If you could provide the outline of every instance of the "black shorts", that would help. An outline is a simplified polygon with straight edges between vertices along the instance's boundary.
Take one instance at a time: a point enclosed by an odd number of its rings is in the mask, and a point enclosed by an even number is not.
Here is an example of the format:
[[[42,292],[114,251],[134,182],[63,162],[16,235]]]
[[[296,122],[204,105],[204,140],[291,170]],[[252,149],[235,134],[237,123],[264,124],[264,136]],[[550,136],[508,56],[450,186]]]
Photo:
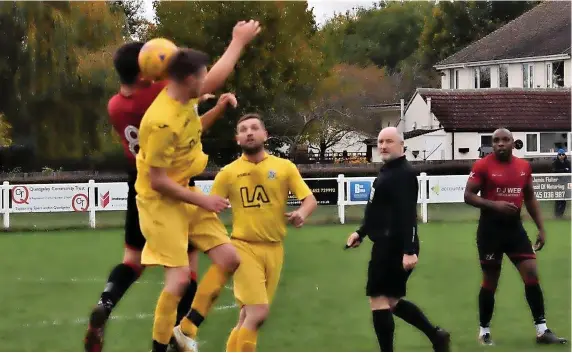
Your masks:
[[[125,230],[125,247],[137,251],[142,251],[145,245],[146,241],[143,235],[140,227],[138,210],[136,203],[136,196],[137,194],[135,188],[136,172],[128,172],[128,184],[127,207],[124,230]],[[192,251],[195,248],[189,243],[188,253]],[[194,180],[191,179],[189,186],[194,186]]]
[[[142,251],[146,241],[140,229],[138,209],[136,203],[136,194],[135,187],[136,173],[129,173],[128,182],[127,208],[125,222],[125,246],[130,249],[138,251]]]
[[[532,244],[521,222],[517,222],[513,224],[503,225],[481,222],[478,227],[477,234],[477,245],[480,261],[482,265],[500,265],[504,254],[506,254],[513,263],[528,259],[535,259],[536,255],[533,249]]]
[[[407,282],[412,270],[406,271],[403,267],[403,254],[399,246],[394,246],[381,242],[374,242],[371,253],[371,257],[368,268],[368,276],[366,288],[366,295],[369,297],[385,296],[391,298],[400,298],[406,296],[406,290]]]

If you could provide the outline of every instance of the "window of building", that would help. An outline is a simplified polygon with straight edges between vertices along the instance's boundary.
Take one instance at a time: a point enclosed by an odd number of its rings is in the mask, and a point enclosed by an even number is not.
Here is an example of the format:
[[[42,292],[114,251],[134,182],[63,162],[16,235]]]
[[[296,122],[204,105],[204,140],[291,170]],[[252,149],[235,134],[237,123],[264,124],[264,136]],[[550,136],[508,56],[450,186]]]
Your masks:
[[[523,67],[523,88],[534,88],[534,65],[532,64],[523,64],[522,69]]]
[[[564,87],[564,61],[557,61],[551,62],[546,64],[547,83],[547,87],[550,88]]]
[[[459,88],[459,76],[460,74],[459,69],[455,69],[454,72],[454,88],[457,89]]]
[[[538,152],[538,134],[534,133],[535,134],[526,134],[526,152]]]
[[[484,134],[480,136],[480,146],[486,146],[491,147],[492,145],[492,134]]]
[[[508,64],[501,64],[503,65],[499,65],[499,87],[508,87]]]
[[[481,67],[478,69],[478,73],[479,83],[478,88],[490,88],[491,86],[491,72],[490,67]]]
[[[568,151],[568,132],[543,132],[539,133],[526,133],[526,152],[540,153],[544,153],[551,154],[555,153],[562,148]]]

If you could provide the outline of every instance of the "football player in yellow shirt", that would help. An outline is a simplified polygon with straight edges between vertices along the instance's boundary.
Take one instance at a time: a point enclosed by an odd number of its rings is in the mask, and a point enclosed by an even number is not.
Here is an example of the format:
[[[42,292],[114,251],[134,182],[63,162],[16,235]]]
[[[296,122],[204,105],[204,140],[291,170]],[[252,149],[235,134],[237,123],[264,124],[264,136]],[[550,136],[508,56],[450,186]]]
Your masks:
[[[197,112],[198,97],[215,89],[222,84],[235,65],[243,47],[261,31],[258,22],[238,23],[233,32],[233,39],[227,51],[207,74],[209,58],[206,54],[189,49],[179,49],[169,61],[167,69],[167,84],[146,112],[140,124],[139,138],[140,148],[136,161],[138,176],[135,184],[141,229],[146,241],[141,258],[144,265],[157,265],[165,267],[165,285],[156,305],[153,329],[153,351],[166,351],[172,334],[182,350],[196,350],[195,342],[184,335],[195,331],[230,275],[235,271],[239,264],[239,259],[227,236],[226,230],[218,218],[217,213],[228,207],[228,202],[222,197],[205,195],[195,188],[187,186],[191,178],[203,172],[209,157],[203,153],[201,139],[202,130],[211,124],[217,116],[217,110],[224,109],[227,103],[237,105],[233,95],[225,95],[219,99],[219,104],[201,119]],[[186,251],[189,241],[199,250],[208,254],[213,263],[199,284],[190,312],[175,329],[176,309],[189,279],[189,261]]]
[[[264,150],[264,144],[267,139],[267,133],[261,118],[255,114],[248,114],[239,119],[236,134],[237,141],[244,153],[241,157],[225,167],[217,174],[210,194],[229,199],[233,216],[233,226],[231,240],[239,255],[241,264],[233,276],[235,297],[241,308],[238,323],[231,333],[227,343],[227,351],[238,351],[251,352],[256,350],[258,330],[268,316],[269,308],[278,285],[283,262],[283,240],[286,234],[286,221],[300,228],[306,219],[317,207],[316,199],[304,181],[295,165],[288,160],[270,155]],[[285,214],[289,190],[303,203],[294,211]]]

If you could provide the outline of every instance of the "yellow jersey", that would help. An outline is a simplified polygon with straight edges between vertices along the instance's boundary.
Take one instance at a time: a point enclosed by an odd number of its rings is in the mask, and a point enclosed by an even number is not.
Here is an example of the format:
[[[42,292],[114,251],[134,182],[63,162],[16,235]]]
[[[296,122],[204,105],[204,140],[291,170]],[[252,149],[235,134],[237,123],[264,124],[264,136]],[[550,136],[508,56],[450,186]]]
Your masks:
[[[301,201],[313,193],[304,181],[295,165],[288,160],[266,154],[264,160],[256,164],[249,161],[243,156],[223,168],[215,178],[211,193],[229,199],[233,216],[233,222],[232,237],[246,241],[255,242],[281,242],[286,234],[286,219],[285,215],[289,190]]]
[[[135,187],[139,197],[146,198],[160,198],[160,194],[151,188],[149,173],[150,167],[165,168],[169,177],[177,183],[183,186],[187,186],[191,177],[201,174],[204,170],[208,161],[208,156],[203,153],[201,140],[202,128],[201,122],[198,112],[198,99],[192,99],[188,103],[183,104],[171,98],[167,93],[166,87],[157,97],[145,113],[140,124],[139,135],[139,144],[140,148],[136,158],[137,176]]]

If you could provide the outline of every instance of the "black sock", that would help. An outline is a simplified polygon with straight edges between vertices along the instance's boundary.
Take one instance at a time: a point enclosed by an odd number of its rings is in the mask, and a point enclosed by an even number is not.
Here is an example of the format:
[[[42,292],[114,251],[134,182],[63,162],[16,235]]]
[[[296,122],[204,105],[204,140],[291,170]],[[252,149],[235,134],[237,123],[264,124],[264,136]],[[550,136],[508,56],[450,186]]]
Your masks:
[[[487,288],[481,287],[479,295],[479,311],[480,327],[489,327],[493,315],[495,300],[494,296],[495,292]]]
[[[395,326],[392,313],[388,308],[383,310],[373,310],[372,313],[373,319],[373,323],[376,334],[381,351],[385,352],[389,352],[393,351],[393,344],[394,332]]]
[[[535,324],[541,324],[546,323],[545,316],[545,312],[543,294],[539,283],[531,285],[525,285],[525,294],[532,314],[534,319]]]
[[[406,300],[400,300],[393,310],[393,314],[402,319],[411,325],[415,327],[421,331],[432,341],[435,336],[437,329],[431,323],[421,310],[413,303]]]
[[[130,266],[122,263],[117,265],[111,272],[108,279],[105,289],[101,295],[98,305],[103,305],[107,311],[108,315],[117,304],[130,286],[138,279],[140,273]]]
[[[152,351],[155,352],[166,352],[168,347],[168,345],[166,344],[162,344],[154,340],[153,339],[153,344]]]
[[[177,317],[175,326],[179,325],[179,324],[183,317],[190,311],[192,303],[194,299],[197,288],[197,283],[195,279],[191,279],[191,281],[188,286],[178,305],[177,312]]]

